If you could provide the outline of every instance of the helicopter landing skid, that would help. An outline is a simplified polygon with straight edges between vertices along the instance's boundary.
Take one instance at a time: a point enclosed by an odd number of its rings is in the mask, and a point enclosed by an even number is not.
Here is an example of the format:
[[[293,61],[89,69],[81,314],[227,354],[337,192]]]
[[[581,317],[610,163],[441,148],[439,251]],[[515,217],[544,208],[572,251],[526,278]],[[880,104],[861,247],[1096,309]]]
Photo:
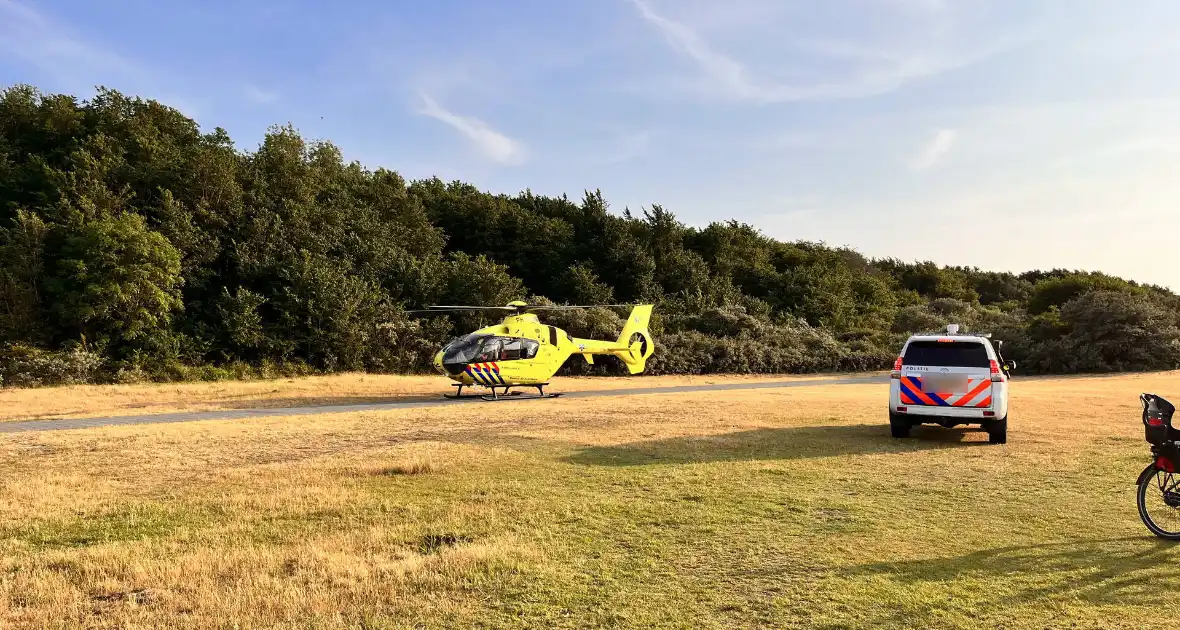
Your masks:
[[[456,394],[443,394],[446,399],[460,399],[479,398],[486,401],[522,400],[553,398],[560,397],[561,393],[545,393],[544,388],[548,383],[526,386],[538,388],[538,395],[524,395],[519,391],[511,391],[512,388],[522,386],[486,386],[491,390],[492,394],[476,394],[462,395],[462,391],[465,385],[459,384],[452,385],[457,388]],[[500,388],[503,392],[497,392]]]

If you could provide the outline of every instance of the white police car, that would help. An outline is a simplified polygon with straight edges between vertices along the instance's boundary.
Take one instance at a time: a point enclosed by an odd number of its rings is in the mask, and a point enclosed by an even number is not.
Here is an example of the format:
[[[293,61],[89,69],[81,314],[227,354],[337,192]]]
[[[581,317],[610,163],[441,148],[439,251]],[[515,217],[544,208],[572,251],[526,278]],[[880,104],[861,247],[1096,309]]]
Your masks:
[[[1015,366],[1014,362],[1003,360],[998,351],[1003,342],[990,343],[990,334],[980,335],[958,334],[959,326],[951,323],[944,334],[926,333],[911,336],[904,345],[891,373],[889,401],[889,417],[892,436],[899,438],[908,437],[911,427],[922,424],[937,424],[948,428],[959,425],[977,425],[987,431],[991,443],[1006,443],[1008,411],[1009,373]]]

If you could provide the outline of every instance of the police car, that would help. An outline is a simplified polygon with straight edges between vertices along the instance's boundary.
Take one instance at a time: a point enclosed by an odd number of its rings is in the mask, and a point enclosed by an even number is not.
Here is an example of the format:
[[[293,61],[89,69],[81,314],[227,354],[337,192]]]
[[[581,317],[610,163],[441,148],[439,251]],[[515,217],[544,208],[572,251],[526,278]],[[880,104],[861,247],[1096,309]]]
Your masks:
[[[959,425],[978,425],[989,433],[989,442],[1001,444],[1006,443],[1009,391],[1009,373],[1015,366],[1015,362],[1003,360],[999,352],[1002,342],[998,341],[993,347],[989,334],[971,335],[959,333],[959,325],[950,324],[945,333],[924,333],[911,336],[904,345],[891,373],[889,401],[889,416],[892,437],[907,438],[912,427],[922,424],[937,424],[947,428]]]

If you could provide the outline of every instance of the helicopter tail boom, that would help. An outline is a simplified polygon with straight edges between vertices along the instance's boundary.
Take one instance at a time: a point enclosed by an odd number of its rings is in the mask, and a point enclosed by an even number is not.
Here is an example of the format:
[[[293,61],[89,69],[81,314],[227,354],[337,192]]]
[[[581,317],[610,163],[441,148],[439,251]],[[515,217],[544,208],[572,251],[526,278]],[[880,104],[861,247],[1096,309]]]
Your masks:
[[[588,362],[592,362],[591,354],[609,354],[619,357],[627,367],[630,374],[636,374],[644,371],[646,361],[655,349],[648,327],[653,305],[639,305],[632,310],[620,335],[616,342],[579,339],[575,341],[580,349],[574,353],[583,355]]]

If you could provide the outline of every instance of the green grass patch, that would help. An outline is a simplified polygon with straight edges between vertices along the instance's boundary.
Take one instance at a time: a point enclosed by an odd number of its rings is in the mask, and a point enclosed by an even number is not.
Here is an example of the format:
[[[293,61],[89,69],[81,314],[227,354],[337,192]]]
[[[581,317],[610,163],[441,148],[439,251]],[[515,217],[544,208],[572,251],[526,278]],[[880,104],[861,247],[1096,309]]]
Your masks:
[[[62,519],[40,519],[4,528],[2,536],[37,550],[42,549],[87,547],[110,543],[158,539],[174,535],[182,531],[201,531],[217,521],[221,511],[215,507],[195,507],[153,502],[120,505],[108,511]]]

